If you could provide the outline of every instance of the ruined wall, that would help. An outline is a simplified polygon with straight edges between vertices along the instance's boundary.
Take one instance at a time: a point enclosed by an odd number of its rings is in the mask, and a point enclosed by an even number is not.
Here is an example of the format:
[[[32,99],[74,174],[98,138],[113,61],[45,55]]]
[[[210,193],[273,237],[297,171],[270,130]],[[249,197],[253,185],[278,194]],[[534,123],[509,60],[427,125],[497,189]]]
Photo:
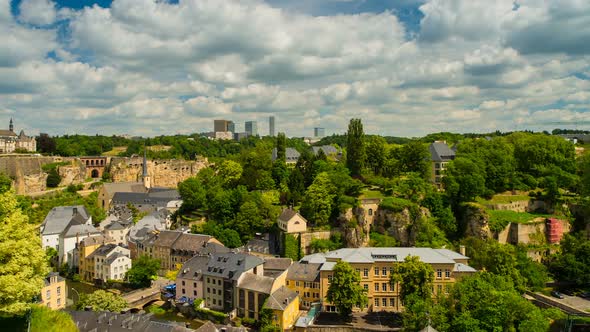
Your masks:
[[[0,156],[0,172],[7,175],[13,179],[13,185],[17,194],[26,194],[26,193],[42,191],[46,189],[46,181],[47,175],[42,171],[41,166],[54,162],[54,157],[30,156],[12,156]]]
[[[548,207],[544,201],[536,200],[523,200],[521,201],[517,201],[509,203],[499,204],[489,204],[485,207],[492,210],[509,210],[517,212],[540,212],[538,211],[546,212]],[[552,213],[551,211],[546,213]]]
[[[314,239],[318,239],[329,240],[332,235],[336,233],[340,233],[340,229],[335,229],[327,231],[309,231],[304,233],[292,234],[296,237],[301,235],[301,249],[305,255],[312,253],[311,247],[311,243]]]
[[[200,170],[209,166],[209,162],[206,159],[197,161],[173,160],[147,160],[148,175],[150,176],[152,186],[161,187],[168,187],[172,188],[176,187],[179,182],[183,181],[192,176],[195,176]],[[109,171],[114,182],[130,182],[141,181],[143,159],[139,157],[133,158],[129,158],[118,157],[112,159],[109,167]]]

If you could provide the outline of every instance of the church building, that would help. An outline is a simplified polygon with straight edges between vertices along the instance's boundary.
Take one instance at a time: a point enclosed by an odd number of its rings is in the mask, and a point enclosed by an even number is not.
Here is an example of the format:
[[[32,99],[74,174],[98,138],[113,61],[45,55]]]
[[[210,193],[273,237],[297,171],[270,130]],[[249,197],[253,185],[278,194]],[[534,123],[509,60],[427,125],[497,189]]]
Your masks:
[[[30,137],[25,134],[23,130],[17,135],[14,131],[13,121],[14,120],[10,119],[9,128],[8,130],[0,130],[0,153],[13,153],[18,150],[21,151],[36,152],[36,141],[35,137]]]

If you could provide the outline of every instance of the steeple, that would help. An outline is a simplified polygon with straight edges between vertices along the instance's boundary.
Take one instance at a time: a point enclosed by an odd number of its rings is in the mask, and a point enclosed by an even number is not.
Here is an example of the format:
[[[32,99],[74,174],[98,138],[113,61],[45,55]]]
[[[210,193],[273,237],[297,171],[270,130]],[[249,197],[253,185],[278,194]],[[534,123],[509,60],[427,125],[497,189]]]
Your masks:
[[[9,127],[9,131],[13,132],[14,130],[13,121],[12,117],[10,120]]]

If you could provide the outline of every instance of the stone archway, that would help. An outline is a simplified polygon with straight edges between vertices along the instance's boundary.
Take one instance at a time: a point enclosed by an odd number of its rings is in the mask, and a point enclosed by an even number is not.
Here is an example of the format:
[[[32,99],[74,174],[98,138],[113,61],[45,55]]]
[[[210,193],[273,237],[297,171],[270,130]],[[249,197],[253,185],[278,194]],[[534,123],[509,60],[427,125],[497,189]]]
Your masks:
[[[98,178],[100,177],[99,170],[96,169],[92,169],[91,173],[91,177],[94,178]]]

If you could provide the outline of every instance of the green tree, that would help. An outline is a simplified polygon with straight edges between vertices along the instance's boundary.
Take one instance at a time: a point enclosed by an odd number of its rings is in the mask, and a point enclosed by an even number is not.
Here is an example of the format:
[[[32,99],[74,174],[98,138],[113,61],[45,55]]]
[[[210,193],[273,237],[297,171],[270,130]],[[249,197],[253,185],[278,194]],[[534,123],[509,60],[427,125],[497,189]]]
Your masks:
[[[340,261],[333,267],[333,277],[331,282],[330,282],[327,294],[327,300],[336,306],[341,316],[345,319],[349,319],[352,312],[352,308],[355,306],[366,307],[368,300],[365,289],[360,284],[360,275],[354,270],[350,264],[344,261]]]
[[[38,305],[34,305],[31,310],[30,325],[30,331],[35,332],[77,332],[78,330],[72,318],[68,313],[63,311],[53,310],[45,306]]]
[[[394,264],[394,271],[390,278],[390,283],[394,285],[398,283],[400,284],[400,299],[404,304],[411,295],[412,296],[426,300],[431,298],[434,279],[434,271],[431,265],[426,263],[422,262],[418,256],[406,256],[403,263]]]
[[[10,190],[12,185],[12,181],[11,178],[2,173],[0,173],[0,194],[2,194]]]
[[[221,178],[223,182],[223,186],[227,188],[233,188],[238,183],[242,176],[243,170],[242,166],[237,162],[230,160],[224,160],[219,166],[218,170],[218,174],[220,178]]]
[[[301,208],[302,213],[312,224],[320,226],[323,225],[327,225],[332,211],[333,196],[332,191],[332,184],[327,173],[324,172],[319,174],[308,188]]]
[[[347,138],[346,165],[350,171],[352,176],[360,176],[365,163],[366,156],[363,127],[361,119],[351,119],[348,127]]]
[[[277,157],[276,159],[283,162],[283,164],[286,160],[286,138],[285,133],[280,132],[282,133],[278,133],[276,140]]]
[[[133,287],[137,288],[150,287],[152,280],[156,280],[158,271],[160,268],[160,260],[151,258],[148,256],[142,256],[136,260],[132,263],[132,267],[127,271],[126,277],[128,281]]]
[[[561,242],[561,252],[556,254],[551,257],[548,265],[549,270],[556,280],[563,282],[568,282],[572,283],[577,287],[588,287],[590,284],[590,240],[585,239],[582,235],[574,235],[566,234]]]
[[[486,192],[485,181],[485,176],[479,166],[471,160],[463,157],[457,157],[454,161],[450,162],[446,171],[446,175],[443,179],[443,184],[447,194],[455,205],[464,202],[473,201],[477,196],[481,196]]]
[[[110,292],[103,290],[97,290],[90,294],[81,294],[80,299],[76,305],[77,310],[83,309],[88,306],[92,307],[92,311],[104,311],[119,312],[128,306],[127,302],[120,296]]]
[[[204,208],[206,204],[206,192],[205,188],[199,179],[195,177],[191,177],[182,182],[178,183],[178,189],[179,193],[183,200],[182,207],[183,211],[193,211],[199,209]]]
[[[430,179],[430,154],[427,145],[419,141],[411,141],[400,148],[396,150],[397,158],[399,165],[404,172],[414,172],[419,174],[424,179]]]
[[[289,201],[294,205],[301,201],[304,196],[305,190],[305,183],[304,177],[299,168],[295,168],[290,172],[288,180],[289,194]]]
[[[45,252],[42,248],[39,236],[35,225],[28,223],[28,219],[18,207],[17,199],[12,191],[6,191],[0,195],[0,316],[8,316],[21,315],[25,313],[40,293],[44,283],[44,278],[49,271]]]
[[[368,167],[372,170],[373,174],[377,175],[381,175],[384,170],[386,159],[386,151],[385,146],[386,142],[385,139],[380,136],[371,136],[367,138],[366,146],[367,162]]]
[[[232,224],[231,228],[237,231],[241,236],[243,241],[245,242],[250,239],[255,232],[262,231],[263,227],[263,220],[259,209],[255,201],[245,201],[241,206],[236,218]]]
[[[57,168],[53,168],[49,170],[48,175],[46,181],[46,186],[49,188],[54,188],[58,187],[61,181],[61,177],[58,172]]]

